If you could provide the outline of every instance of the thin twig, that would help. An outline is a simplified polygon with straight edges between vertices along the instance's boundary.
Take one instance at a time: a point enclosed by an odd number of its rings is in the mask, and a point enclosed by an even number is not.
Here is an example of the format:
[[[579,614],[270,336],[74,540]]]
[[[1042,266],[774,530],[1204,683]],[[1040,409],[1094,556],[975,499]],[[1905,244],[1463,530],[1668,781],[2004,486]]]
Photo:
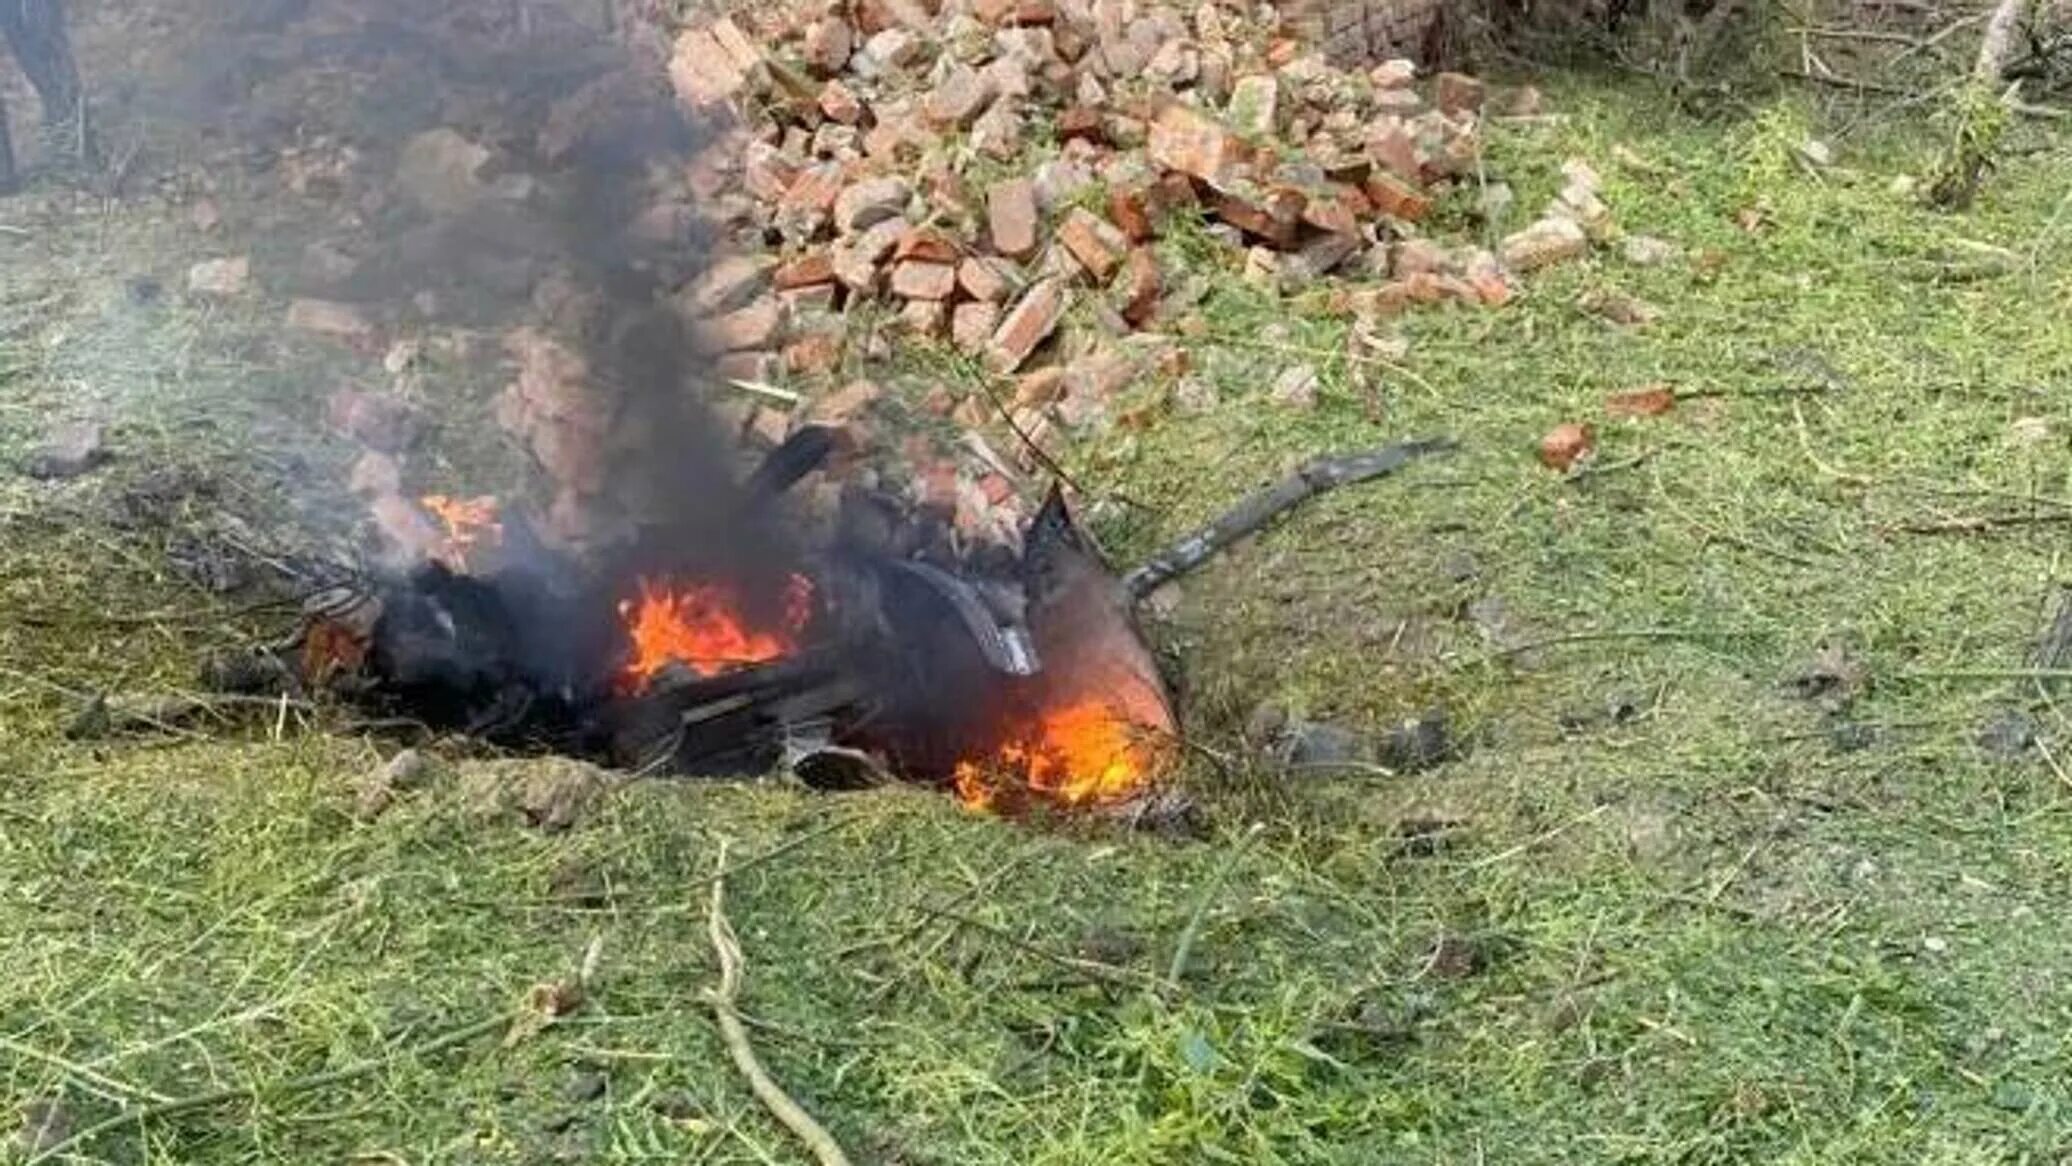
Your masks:
[[[1755,635],[1752,631],[1731,629],[1716,631],[1668,628],[1645,628],[1572,633],[1533,641],[1499,650],[1489,658],[1506,659],[1552,647],[1585,643],[1629,640],[1702,641]]]
[[[1176,992],[1179,988],[1193,947],[1199,936],[1209,906],[1245,854],[1264,830],[1264,824],[1255,822],[1248,829],[1204,887],[1177,942],[1167,974],[1167,981]]]
[[[1469,871],[1477,871],[1499,864],[1555,839],[1576,827],[1596,819],[1610,808],[1610,804],[1606,803],[1568,821],[1547,832],[1524,841],[1502,851],[1467,865],[1465,869]]]
[[[757,381],[738,379],[731,379],[726,383],[734,389],[793,406],[798,405],[803,399],[799,393]]]
[[[1897,674],[1900,680],[1958,680],[1967,679],[1990,680],[2059,680],[2072,679],[2072,668],[1967,668],[1910,670]]]
[[[727,841],[722,839],[711,885],[709,935],[720,966],[720,986],[706,992],[724,1041],[738,1070],[746,1077],[755,1096],[787,1129],[811,1150],[822,1166],[849,1166],[850,1159],[828,1132],[771,1078],[754,1051],[736,1006],[743,974],[743,954],[724,910]]]

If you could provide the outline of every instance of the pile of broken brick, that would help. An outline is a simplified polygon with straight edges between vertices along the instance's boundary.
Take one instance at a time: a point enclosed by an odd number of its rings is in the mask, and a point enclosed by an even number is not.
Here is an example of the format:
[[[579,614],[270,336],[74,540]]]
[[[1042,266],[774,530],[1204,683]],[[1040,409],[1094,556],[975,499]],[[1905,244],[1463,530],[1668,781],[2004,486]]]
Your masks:
[[[1200,330],[1193,308],[1217,273],[1185,270],[1160,242],[1180,221],[1225,241],[1243,278],[1290,291],[1336,272],[1347,277],[1329,301],[1348,314],[1383,318],[1422,303],[1504,304],[1519,274],[1582,254],[1613,231],[1593,173],[1577,162],[1547,214],[1497,247],[1449,246],[1420,235],[1437,193],[1477,174],[1484,115],[1539,117],[1542,98],[1530,87],[1494,92],[1474,77],[1444,72],[1425,84],[1413,62],[1395,58],[1363,72],[1336,68],[1295,39],[1262,33],[1258,10],[1206,0],[1193,12],[1137,0],[818,0],[756,7],[680,30],[668,72],[680,100],[720,128],[693,168],[693,192],[727,222],[740,247],[682,293],[681,303],[722,358],[721,373],[741,384],[841,382],[865,369],[899,337],[954,345],[1002,390],[938,401],[976,429],[1002,411],[1022,446],[1105,417],[1110,398],[1145,370],[1185,368],[1175,336]],[[744,407],[743,425],[772,441],[803,417],[837,420],[875,395],[851,383],[830,405]]]

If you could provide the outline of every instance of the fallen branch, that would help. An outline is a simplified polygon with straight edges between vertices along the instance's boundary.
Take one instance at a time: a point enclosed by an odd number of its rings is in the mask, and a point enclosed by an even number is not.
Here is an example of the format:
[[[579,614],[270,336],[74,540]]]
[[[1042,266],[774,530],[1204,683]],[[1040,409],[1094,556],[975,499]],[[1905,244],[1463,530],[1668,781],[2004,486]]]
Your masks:
[[[1359,454],[1313,459],[1288,477],[1248,497],[1220,517],[1192,533],[1124,577],[1124,588],[1129,600],[1140,600],[1162,585],[1199,567],[1215,554],[1311,498],[1343,485],[1371,480],[1397,471],[1418,457],[1452,450],[1454,443],[1446,439],[1429,439],[1398,444]]]
[[[757,1099],[792,1133],[810,1149],[822,1166],[849,1166],[849,1158],[831,1135],[769,1076],[752,1047],[736,1004],[743,974],[743,954],[724,912],[726,844],[722,839],[715,873],[711,882],[709,934],[721,972],[720,985],[706,993],[726,1045],[738,1070],[746,1077]]]

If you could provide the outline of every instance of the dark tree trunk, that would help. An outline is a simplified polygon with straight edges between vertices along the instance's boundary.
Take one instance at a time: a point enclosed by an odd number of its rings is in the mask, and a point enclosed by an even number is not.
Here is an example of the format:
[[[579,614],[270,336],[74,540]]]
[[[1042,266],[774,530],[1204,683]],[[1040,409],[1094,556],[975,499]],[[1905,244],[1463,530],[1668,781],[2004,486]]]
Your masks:
[[[99,165],[99,150],[69,38],[62,0],[0,0],[0,29],[25,75],[37,92],[43,107],[44,121],[53,138],[89,166]]]
[[[0,197],[14,193],[18,184],[6,106],[4,98],[0,98]]]

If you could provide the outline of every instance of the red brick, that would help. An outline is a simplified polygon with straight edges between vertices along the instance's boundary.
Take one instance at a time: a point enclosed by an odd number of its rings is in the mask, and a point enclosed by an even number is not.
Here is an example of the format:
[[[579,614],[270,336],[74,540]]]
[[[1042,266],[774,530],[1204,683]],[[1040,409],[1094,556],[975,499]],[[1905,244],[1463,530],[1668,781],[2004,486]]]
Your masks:
[[[956,288],[956,268],[953,264],[931,262],[923,260],[908,260],[897,263],[892,272],[890,286],[893,294],[907,300],[941,301],[949,299]]]
[[[1225,221],[1277,248],[1284,249],[1294,246],[1298,233],[1302,196],[1290,191],[1280,191],[1265,195],[1256,200],[1233,193],[1218,194],[1214,204],[1217,215]]]
[[[835,282],[834,258],[828,250],[822,249],[803,255],[778,267],[772,277],[772,283],[780,292]]]
[[[995,334],[987,355],[987,363],[994,373],[1005,374],[1017,370],[1043,341],[1055,330],[1068,305],[1068,293],[1062,282],[1054,278],[1046,278],[1032,285],[1002,322]]]
[[[800,173],[786,192],[779,206],[779,212],[811,217],[814,221],[825,222],[842,190],[840,167],[830,163],[808,168]]]
[[[1370,157],[1398,177],[1410,182],[1421,181],[1423,168],[1414,131],[1400,118],[1389,117],[1379,120],[1367,135],[1365,145]]]
[[[1318,192],[1307,199],[1300,213],[1300,220],[1318,229],[1338,235],[1357,235],[1360,208],[1371,205],[1366,198],[1350,188],[1334,188]]]
[[[1104,117],[1101,111],[1087,106],[1073,105],[1059,112],[1056,124],[1056,137],[1061,144],[1076,139],[1083,139],[1099,144],[1106,142]]]
[[[984,257],[969,257],[959,265],[958,282],[963,291],[973,299],[986,302],[1003,302],[1013,289],[1003,261]]]
[[[1151,122],[1147,146],[1148,154],[1154,163],[1208,182],[1216,182],[1223,178],[1228,170],[1250,158],[1250,150],[1239,138],[1208,115],[1179,103],[1170,103]]]
[[[1039,242],[1036,205],[1033,185],[1029,180],[1017,178],[996,183],[988,192],[988,222],[994,248],[1002,254],[1017,259],[1025,259],[1034,254]]]
[[[1128,241],[1116,227],[1083,208],[1074,208],[1057,228],[1057,237],[1062,245],[1097,282],[1105,284],[1113,275],[1122,261]]]
[[[907,229],[897,243],[894,254],[896,260],[920,260],[932,263],[956,264],[961,258],[961,249],[953,238],[938,228],[920,226]]]
[[[988,75],[966,65],[958,65],[952,69],[930,93],[923,104],[924,116],[932,123],[940,127],[966,128],[978,117],[993,96],[991,80]]]
[[[992,472],[983,476],[977,483],[981,494],[989,505],[998,506],[1014,496],[1014,484],[999,472]]]
[[[1141,188],[1117,187],[1110,190],[1107,204],[1108,216],[1132,243],[1141,243],[1151,238],[1154,233],[1145,193]]]
[[[958,348],[968,353],[978,353],[988,343],[997,327],[1002,312],[997,304],[981,301],[959,303],[953,310],[951,328],[952,338]]]
[[[699,335],[713,350],[725,352],[764,348],[777,340],[785,322],[785,311],[782,302],[772,296],[766,296],[743,308],[702,321],[699,326]]]
[[[1365,194],[1378,213],[1407,222],[1420,222],[1427,216],[1432,206],[1432,199],[1416,187],[1396,176],[1385,173],[1374,173],[1369,176],[1364,185]]]
[[[846,125],[856,125],[862,120],[863,108],[861,102],[853,91],[839,80],[830,80],[823,87],[818,99],[818,105],[822,113],[833,121]]]
[[[1128,298],[1122,312],[1124,319],[1135,328],[1142,328],[1156,315],[1163,292],[1163,278],[1155,256],[1148,247],[1138,247],[1130,252],[1126,280]]]
[[[801,51],[806,64],[817,75],[825,77],[839,73],[848,61],[855,42],[854,33],[847,21],[838,15],[832,15],[812,24],[807,30],[801,45]]]

